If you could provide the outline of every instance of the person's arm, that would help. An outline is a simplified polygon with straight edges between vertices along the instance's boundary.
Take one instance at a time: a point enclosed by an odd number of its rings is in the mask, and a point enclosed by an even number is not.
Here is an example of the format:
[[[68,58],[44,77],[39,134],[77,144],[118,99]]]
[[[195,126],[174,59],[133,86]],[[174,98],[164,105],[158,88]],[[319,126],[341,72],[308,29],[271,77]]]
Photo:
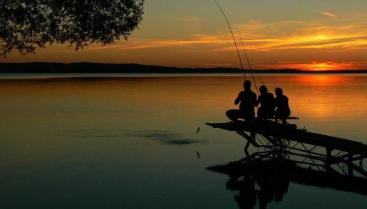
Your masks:
[[[255,107],[257,107],[260,103],[260,98],[261,100],[260,96],[256,99],[255,103]]]
[[[241,99],[241,93],[239,93],[239,94],[236,99],[235,98],[234,104],[237,105],[240,103]]]
[[[288,108],[290,109],[289,104],[289,100],[287,96],[285,96],[285,101]]]
[[[275,108],[279,107],[279,102],[280,104],[279,99],[277,96],[275,99],[274,97],[274,106]]]

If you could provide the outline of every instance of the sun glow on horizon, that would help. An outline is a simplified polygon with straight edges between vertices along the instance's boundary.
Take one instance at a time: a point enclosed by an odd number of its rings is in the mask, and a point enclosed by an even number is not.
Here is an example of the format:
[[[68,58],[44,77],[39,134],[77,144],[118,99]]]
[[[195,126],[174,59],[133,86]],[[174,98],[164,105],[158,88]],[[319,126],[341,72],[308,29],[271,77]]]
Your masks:
[[[352,63],[346,63],[328,62],[313,62],[309,63],[301,63],[293,64],[291,63],[282,65],[286,68],[297,69],[311,71],[330,71],[345,70],[360,69],[360,65],[359,67],[358,64]]]
[[[340,69],[341,66],[339,64],[331,62],[325,62],[317,63],[318,62],[310,64],[309,69],[309,70],[320,71],[336,70]]]

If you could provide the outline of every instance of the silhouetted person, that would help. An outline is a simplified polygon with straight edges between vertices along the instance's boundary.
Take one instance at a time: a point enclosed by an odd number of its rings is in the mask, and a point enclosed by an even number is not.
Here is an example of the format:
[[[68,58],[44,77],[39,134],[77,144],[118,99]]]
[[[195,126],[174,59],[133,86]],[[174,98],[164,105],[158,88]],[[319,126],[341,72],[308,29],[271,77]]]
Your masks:
[[[248,80],[246,80],[243,85],[245,91],[241,91],[237,97],[234,102],[236,106],[237,105],[239,104],[239,110],[231,109],[233,110],[228,110],[226,113],[227,117],[233,121],[237,121],[239,117],[240,118],[244,118],[246,120],[253,119],[255,116],[255,111],[254,111],[256,99],[257,95],[251,90],[251,82]]]
[[[283,95],[283,90],[280,88],[276,88],[275,91],[276,96],[275,101],[275,115],[276,119],[281,119],[284,124],[286,123],[286,119],[290,116],[291,112],[289,107],[288,98],[287,96]]]
[[[260,107],[258,109],[257,114],[258,118],[263,119],[273,118],[274,116],[274,103],[275,103],[274,99],[274,95],[268,91],[267,87],[264,85],[263,85],[258,89],[260,90],[260,94],[256,102],[256,106],[258,106],[260,103]]]

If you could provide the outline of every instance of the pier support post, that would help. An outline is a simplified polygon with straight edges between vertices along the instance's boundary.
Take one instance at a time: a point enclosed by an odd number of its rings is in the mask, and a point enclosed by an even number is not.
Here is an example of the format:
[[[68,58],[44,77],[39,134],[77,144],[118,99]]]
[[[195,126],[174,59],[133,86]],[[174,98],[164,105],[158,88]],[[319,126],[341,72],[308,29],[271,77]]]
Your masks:
[[[353,176],[353,164],[352,166],[353,160],[352,161],[353,157],[353,154],[349,152],[348,153],[348,158],[347,162],[348,166],[348,174],[349,176]]]
[[[326,147],[326,160],[325,167],[327,171],[330,171],[331,169],[330,165],[331,163],[331,155],[332,149],[328,147]]]
[[[250,141],[247,141],[245,146],[244,151],[246,155],[247,158],[249,155],[250,155],[248,151],[248,149],[250,145]]]

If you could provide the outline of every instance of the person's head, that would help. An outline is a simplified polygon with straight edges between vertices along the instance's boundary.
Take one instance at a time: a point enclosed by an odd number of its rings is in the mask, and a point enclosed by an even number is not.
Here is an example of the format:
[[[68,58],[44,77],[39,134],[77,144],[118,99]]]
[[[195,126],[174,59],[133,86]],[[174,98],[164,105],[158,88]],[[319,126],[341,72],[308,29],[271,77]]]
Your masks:
[[[259,89],[261,94],[266,94],[268,91],[267,87],[264,85],[262,85],[262,87],[261,85]]]
[[[278,87],[278,88],[275,89],[275,92],[276,96],[280,96],[283,95],[283,90],[282,89]]]
[[[251,88],[251,81],[247,80],[245,80],[243,84],[244,89],[246,90],[250,90]]]

